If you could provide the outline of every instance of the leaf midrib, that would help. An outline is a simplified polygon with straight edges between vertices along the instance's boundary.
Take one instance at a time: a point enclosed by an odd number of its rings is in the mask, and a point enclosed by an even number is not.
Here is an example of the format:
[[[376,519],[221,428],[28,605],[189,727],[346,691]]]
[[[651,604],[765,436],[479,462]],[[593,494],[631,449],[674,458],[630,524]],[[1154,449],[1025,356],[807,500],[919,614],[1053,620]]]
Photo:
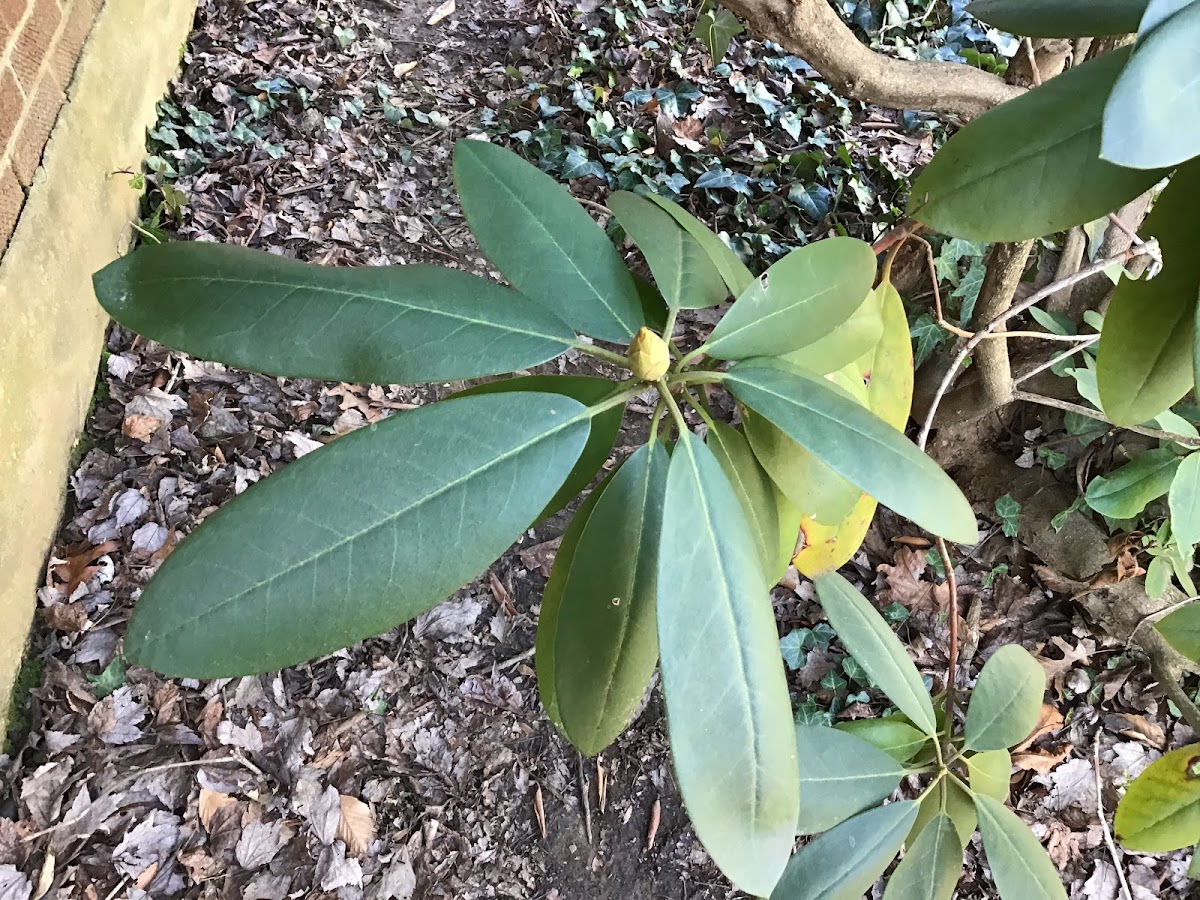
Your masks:
[[[142,276],[137,279],[139,284],[148,285],[182,282],[199,282],[206,285],[225,283],[246,286],[257,286],[325,293],[340,297],[377,301],[382,304],[399,306],[406,309],[443,317],[469,324],[549,340],[569,346],[573,345],[573,340],[559,336],[497,323],[490,321],[387,297],[369,292],[346,290],[325,286],[260,279],[234,278],[223,276],[197,275],[170,275],[166,276]]]
[[[968,735],[964,748],[988,751],[1001,749],[1005,747],[989,748],[982,748],[973,742],[986,736],[989,730],[1009,712],[1022,698],[1022,693],[1030,684],[1030,679],[1026,678],[1022,684],[1017,688],[1008,692],[1007,698],[1003,700],[995,715],[984,719],[982,724],[974,731],[973,737]],[[968,714],[968,726],[971,718]]]
[[[208,607],[191,618],[179,620],[174,627],[164,630],[156,640],[166,640],[183,629],[206,619],[251,593],[277,581],[293,572],[310,565],[348,544],[352,543],[433,500],[454,488],[581,421],[589,419],[591,411],[586,407],[583,412],[544,432],[463,475],[445,484],[433,492],[426,494],[401,509],[390,514],[361,530],[345,537],[303,560],[299,561],[244,589]]]
[[[749,320],[745,324],[739,325],[709,341],[704,349],[711,355],[716,355],[713,351],[730,340],[750,329],[760,326],[778,316],[787,314],[803,308],[807,305],[836,290],[840,285],[830,284],[815,293],[810,294],[803,299],[791,303],[765,314],[759,315]],[[764,300],[768,299],[764,290]],[[730,313],[734,307],[730,306]]]

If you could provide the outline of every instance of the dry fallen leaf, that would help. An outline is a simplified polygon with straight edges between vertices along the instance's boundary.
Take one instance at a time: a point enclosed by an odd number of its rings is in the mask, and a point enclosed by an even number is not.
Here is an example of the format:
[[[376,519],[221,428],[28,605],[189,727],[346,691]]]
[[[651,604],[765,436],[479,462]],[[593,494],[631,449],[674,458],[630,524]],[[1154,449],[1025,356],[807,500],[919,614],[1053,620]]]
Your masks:
[[[1044,647],[1040,649],[1036,655],[1039,662],[1043,667],[1045,671],[1047,682],[1053,684],[1068,673],[1077,665],[1087,665],[1096,647],[1095,642],[1088,639],[1081,639],[1076,647],[1072,647],[1062,636],[1053,636],[1050,642],[1064,654],[1062,659],[1049,658],[1043,655]]]
[[[536,819],[542,839],[547,838],[547,833],[546,822],[542,792],[540,785],[537,785],[535,790],[534,799],[534,810]]]
[[[60,603],[52,605],[44,611],[43,620],[47,627],[53,630],[67,632],[78,632],[83,630],[87,623],[88,619],[85,603],[80,602],[73,603]]]
[[[213,818],[220,809],[228,805],[236,802],[234,798],[222,792],[200,787],[198,803],[198,815],[201,822],[206,831],[210,830],[210,826]]]
[[[1039,721],[1029,736],[1022,742],[1014,748],[1014,752],[1026,751],[1039,737],[1056,732],[1064,724],[1064,717],[1054,705],[1044,703],[1039,714]]]
[[[397,78],[403,78],[416,69],[420,62],[415,60],[410,62],[398,63],[393,68],[393,75]]]
[[[1013,753],[1012,758],[1013,765],[1023,770],[1043,774],[1048,773],[1066,759],[1071,754],[1071,745],[1065,745],[1058,750],[1039,750]]]
[[[87,581],[99,570],[99,566],[95,564],[97,559],[118,549],[120,545],[115,541],[110,540],[95,546],[85,548],[80,552],[70,556],[64,561],[54,565],[53,569],[54,575],[64,583],[62,587],[63,596],[70,599],[79,585]]]
[[[125,417],[122,424],[122,433],[129,439],[145,443],[149,441],[158,430],[164,424],[164,420],[153,416],[138,414],[132,414]]]
[[[376,826],[374,813],[368,805],[358,798],[342,794],[340,798],[340,818],[337,828],[336,836],[345,843],[349,855],[356,856],[364,856],[376,834]]]
[[[456,4],[455,0],[445,0],[433,13],[427,22],[428,27],[436,25],[454,13],[456,9]]]

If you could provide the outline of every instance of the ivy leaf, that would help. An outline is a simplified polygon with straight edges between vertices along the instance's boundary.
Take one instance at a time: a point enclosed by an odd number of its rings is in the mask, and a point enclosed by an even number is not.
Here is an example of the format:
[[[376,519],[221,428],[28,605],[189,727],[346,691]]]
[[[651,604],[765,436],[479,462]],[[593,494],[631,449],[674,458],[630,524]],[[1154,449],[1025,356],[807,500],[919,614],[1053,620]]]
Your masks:
[[[1066,900],[1067,895],[1055,867],[1037,839],[1021,819],[1002,803],[989,796],[976,793],[975,804],[984,850],[997,888],[1002,900]]]
[[[1130,519],[1140,514],[1150,502],[1168,493],[1182,459],[1166,448],[1147,451],[1108,476],[1098,476],[1089,484],[1085,496],[1087,504],[1098,513],[1113,519]]]
[[[835,572],[817,577],[814,582],[823,608],[832,626],[846,647],[876,684],[916,726],[930,736],[936,733],[935,718],[929,694],[919,673],[900,641],[869,602],[842,576]]]
[[[1163,26],[1146,31],[1144,23],[1135,51],[1117,79],[1104,108],[1101,156],[1108,161],[1135,169],[1158,169],[1180,164],[1200,154],[1200,78],[1192,67],[1180,69],[1180,61],[1189,57],[1200,39],[1200,6],[1189,2],[1172,15]]]
[[[701,41],[708,50],[714,64],[720,62],[724,57],[732,38],[743,32],[744,28],[738,19],[726,9],[714,9],[710,7],[698,15],[693,36]]]
[[[171,553],[136,603],[124,649],[133,662],[171,676],[212,678],[261,673],[300,663],[388,630],[436,605],[492,562],[528,527],[572,469],[589,435],[589,410],[562,395],[524,393],[458,398],[405,412],[343,437],[256,484],[206,520]],[[486,435],[486,439],[462,443],[463,433]]]
[[[742,403],[766,417],[786,435],[810,451],[832,471],[922,527],[960,543],[974,544],[978,537],[974,513],[965,498],[944,471],[892,426],[875,416],[826,382],[774,361],[756,360],[738,365],[724,375],[723,382]]]
[[[1193,334],[1200,284],[1200,257],[1193,251],[1200,234],[1195,214],[1194,200],[1200,190],[1200,161],[1181,167],[1158,198],[1141,231],[1158,239],[1165,267],[1153,280],[1122,278],[1116,286],[1104,323],[1097,351],[1097,386],[1106,416],[1117,425],[1137,425],[1164,412],[1190,390],[1194,383]]]
[[[559,604],[554,653],[554,695],[565,735],[585,756],[594,756],[611,743],[628,724],[643,697],[658,660],[655,608],[658,540],[661,530],[661,514],[668,462],[667,451],[659,443],[641,446],[622,464],[591,511],[573,553],[564,562],[568,567]]]
[[[868,742],[847,732],[821,726],[798,725],[796,729],[797,754],[801,762],[799,773],[802,802],[796,833],[803,835],[820,833],[885,800],[897,787],[906,771],[897,761]]]
[[[899,850],[916,816],[918,804],[914,801],[901,801],[864,812],[844,822],[810,842],[792,857],[776,888],[770,895],[771,900],[845,900],[862,897],[883,873]]]
[[[927,313],[923,313],[914,320],[910,329],[910,336],[916,340],[914,365],[918,368],[926,361],[937,347],[946,342],[949,338],[948,332],[937,323],[933,316]]]
[[[963,847],[954,823],[948,815],[941,812],[920,833],[891,876],[884,892],[884,900],[950,900],[957,884],[963,867]]]
[[[1009,33],[1033,37],[1065,37],[1121,35],[1135,32],[1147,4],[1147,0],[976,0],[967,7],[967,11],[978,18]]]
[[[1001,521],[1002,530],[1004,535],[1011,538],[1017,536],[1019,523],[1019,516],[1021,509],[1021,504],[1012,497],[1011,493],[1007,493],[995,501],[995,510]]]
[[[91,691],[96,700],[101,700],[108,696],[127,683],[126,668],[124,657],[119,652],[98,675],[87,675],[87,680],[91,686]]]
[[[1073,68],[1018,97],[997,106],[967,124],[944,145],[913,183],[908,214],[941,233],[979,241],[1018,241],[1049,234],[1096,219],[1144,192],[1163,176],[1164,172],[1126,169],[1100,159],[1101,119],[1105,101],[1130,52],[1125,47]]]
[[[657,610],[662,679],[671,748],[680,790],[697,835],[722,871],[741,889],[761,897],[770,893],[785,866],[793,844],[799,798],[796,749],[787,684],[780,661],[776,624],[758,550],[735,494],[709,449],[689,432],[684,432],[672,453],[667,481],[659,559]]]
[[[1177,652],[1191,660],[1200,662],[1200,604],[1192,604],[1181,608],[1155,623],[1155,627]],[[1161,558],[1156,557],[1156,562]]]
[[[608,237],[559,183],[512,152],[484,141],[460,140],[454,150],[454,177],[469,227],[486,255],[516,289],[557,315],[580,332],[602,340],[625,344],[645,322],[634,281]]]
[[[836,237],[815,242],[792,251],[769,268],[743,291],[710,334],[704,346],[704,352],[718,359],[743,359],[759,356],[776,356],[797,350],[813,342],[847,320],[864,301],[872,288],[877,263],[869,244],[852,238]]]
[[[179,242],[145,246],[103,268],[92,277],[98,300],[112,317],[136,332],[192,355],[268,374],[362,383],[416,383],[470,378],[524,368],[553,358],[577,342],[573,331],[564,322],[513,291],[461,271],[426,265],[351,268],[310,265],[261,251],[204,242]]]
[[[1022,647],[1011,643],[999,649],[984,665],[971,696],[967,714],[964,748],[976,750],[999,750],[1018,744],[1036,727],[1045,691],[1046,676],[1040,664]]]

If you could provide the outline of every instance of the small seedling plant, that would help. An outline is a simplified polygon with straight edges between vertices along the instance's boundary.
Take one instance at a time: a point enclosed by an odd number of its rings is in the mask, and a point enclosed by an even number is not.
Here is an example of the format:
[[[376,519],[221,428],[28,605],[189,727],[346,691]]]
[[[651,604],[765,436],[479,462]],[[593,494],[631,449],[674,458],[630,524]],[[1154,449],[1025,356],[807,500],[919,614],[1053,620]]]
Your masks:
[[[1040,691],[1018,650],[988,663],[966,722],[966,739],[942,738],[927,689],[896,638],[873,608],[836,573],[861,542],[877,501],[937,535],[965,544],[977,541],[975,514],[955,485],[900,430],[908,419],[913,363],[902,304],[867,244],[850,238],[821,240],[791,252],[756,278],[721,239],[683,209],[656,196],[616,192],[608,202],[621,229],[635,242],[655,281],[634,277],[609,238],[562,186],[514,154],[480,140],[459,142],[454,153],[454,175],[471,231],[508,286],[454,269],[417,265],[377,268],[321,268],[260,251],[208,243],[149,245],[106,267],[94,277],[100,302],[129,329],[201,358],[275,375],[359,383],[418,384],[519,373],[574,349],[609,363],[616,378],[515,374],[357,430],[264,479],[205,520],[163,563],[135,604],[124,651],[134,663],[174,676],[200,679],[263,673],[316,658],[391,629],[430,609],[478,575],[536,523],[568,505],[601,475],[620,428],[625,405],[650,391],[658,392],[648,440],[589,490],[561,542],[541,607],[536,650],[539,688],[548,716],[585,755],[598,754],[626,728],[660,668],[675,772],[697,835],[732,882],[758,897],[832,896],[824,890],[836,879],[847,890],[876,878],[911,832],[914,839],[903,872],[935,865],[940,878],[952,884],[949,856],[959,857],[974,802],[1004,896],[1026,898],[1031,870],[1049,884],[1044,857],[1015,873],[1016,851],[1038,856],[1037,842],[995,798],[1001,796],[1000,752],[1026,736]],[[869,676],[894,700],[902,715],[845,730],[795,728],[769,590],[793,560],[815,578],[833,624]],[[733,303],[697,347],[672,338],[679,310]],[[849,818],[889,794],[904,775],[902,760],[933,776],[923,800],[898,802]],[[832,828],[814,846],[851,842],[815,868],[811,849],[789,861],[796,836]],[[706,398],[726,390],[736,403],[736,425],[714,417]],[[691,406],[703,438],[685,420]]]

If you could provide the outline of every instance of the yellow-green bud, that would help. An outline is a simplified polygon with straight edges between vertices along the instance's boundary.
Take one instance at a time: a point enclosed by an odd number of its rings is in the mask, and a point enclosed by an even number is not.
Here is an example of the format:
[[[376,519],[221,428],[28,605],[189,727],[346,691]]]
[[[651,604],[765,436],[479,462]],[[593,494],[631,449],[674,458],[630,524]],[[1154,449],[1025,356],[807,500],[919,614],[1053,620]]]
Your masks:
[[[631,370],[635,376],[646,381],[655,382],[665,375],[669,368],[670,358],[667,345],[660,336],[644,326],[637,333],[628,347],[628,357]]]

